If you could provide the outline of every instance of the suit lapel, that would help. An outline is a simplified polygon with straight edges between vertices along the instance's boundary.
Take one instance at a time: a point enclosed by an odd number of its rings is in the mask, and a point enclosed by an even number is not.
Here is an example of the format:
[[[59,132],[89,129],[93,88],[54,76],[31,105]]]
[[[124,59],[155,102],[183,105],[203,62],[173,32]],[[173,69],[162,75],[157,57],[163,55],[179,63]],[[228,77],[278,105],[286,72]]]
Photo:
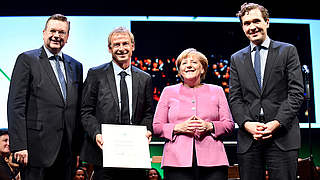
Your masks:
[[[260,94],[261,90],[262,89],[260,89],[258,81],[256,77],[255,70],[254,71],[251,57],[251,49],[249,45],[246,50],[246,53],[244,53],[244,61],[245,59],[244,63],[246,67],[244,68],[248,70],[248,75],[249,73],[250,78],[253,82],[254,85],[256,89]]]
[[[267,58],[266,63],[263,80],[262,92],[263,92],[270,77],[271,73],[274,63],[276,60],[276,58],[277,54],[275,50],[276,49],[276,45],[272,39],[269,47],[268,54]]]
[[[69,96],[71,95],[72,89],[71,90],[73,81],[72,77],[73,79],[72,74],[73,74],[72,71],[73,71],[72,69],[71,62],[69,58],[67,56],[63,55],[65,69],[66,73],[67,92],[67,96],[66,98],[68,103],[68,99],[70,98]]]
[[[50,80],[51,84],[52,83],[60,97],[62,101],[63,104],[64,102],[62,92],[61,92],[59,84],[51,65],[43,47],[40,49],[39,50],[41,51],[40,58],[40,63],[43,68],[48,76]]]
[[[118,110],[120,111],[119,106],[119,101],[117,92],[116,83],[114,75],[114,71],[113,69],[112,62],[110,62],[106,68],[107,79],[107,83],[108,83],[111,90],[112,94],[113,97],[115,102],[116,102]]]
[[[132,123],[134,120],[134,116],[136,108],[137,102],[138,92],[140,88],[139,85],[140,87],[140,80],[139,75],[134,66],[131,66],[132,76],[132,114],[131,119],[132,117]]]

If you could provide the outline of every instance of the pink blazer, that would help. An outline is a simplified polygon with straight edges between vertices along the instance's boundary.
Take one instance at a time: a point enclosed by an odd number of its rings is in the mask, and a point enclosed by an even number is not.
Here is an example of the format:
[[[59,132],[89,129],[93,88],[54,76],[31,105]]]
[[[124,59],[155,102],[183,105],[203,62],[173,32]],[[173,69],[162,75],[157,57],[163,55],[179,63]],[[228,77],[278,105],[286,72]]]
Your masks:
[[[215,85],[205,84],[198,88],[188,88],[180,84],[165,87],[162,93],[156,109],[153,124],[154,134],[167,139],[167,140],[164,146],[162,163],[161,166],[182,167],[192,167],[193,147],[193,142],[195,142],[196,156],[198,165],[207,167],[229,165],[223,143],[218,138],[222,135],[233,132],[234,124],[223,89],[220,87]],[[193,115],[195,115],[206,121],[214,123],[214,132],[200,140],[191,136],[183,135],[173,135],[174,125],[185,121]]]

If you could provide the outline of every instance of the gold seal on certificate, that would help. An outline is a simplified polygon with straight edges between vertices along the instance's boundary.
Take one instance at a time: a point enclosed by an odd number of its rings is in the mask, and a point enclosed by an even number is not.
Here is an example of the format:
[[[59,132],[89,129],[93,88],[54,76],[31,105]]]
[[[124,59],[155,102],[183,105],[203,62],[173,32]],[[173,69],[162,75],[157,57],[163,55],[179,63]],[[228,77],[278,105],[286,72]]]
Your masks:
[[[147,131],[146,126],[122,125],[102,124],[102,137],[104,142],[103,145],[103,167],[129,168],[147,168],[145,169],[151,168],[151,163],[148,140],[146,136]]]

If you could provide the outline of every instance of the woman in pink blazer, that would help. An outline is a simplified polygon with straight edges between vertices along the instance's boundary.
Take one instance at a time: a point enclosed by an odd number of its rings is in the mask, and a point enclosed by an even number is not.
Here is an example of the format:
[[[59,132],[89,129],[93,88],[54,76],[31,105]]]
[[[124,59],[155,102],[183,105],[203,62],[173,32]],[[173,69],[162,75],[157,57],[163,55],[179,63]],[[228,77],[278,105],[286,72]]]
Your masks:
[[[176,60],[176,64],[180,78],[182,79],[183,83],[166,87],[163,91],[157,106],[153,122],[154,134],[164,138],[167,140],[164,146],[162,164],[164,171],[164,176],[166,180],[186,180],[227,179],[228,162],[223,143],[219,137],[232,132],[234,128],[234,124],[223,89],[219,86],[200,83],[205,77],[208,66],[208,60],[203,54],[194,49],[190,48],[182,52]]]

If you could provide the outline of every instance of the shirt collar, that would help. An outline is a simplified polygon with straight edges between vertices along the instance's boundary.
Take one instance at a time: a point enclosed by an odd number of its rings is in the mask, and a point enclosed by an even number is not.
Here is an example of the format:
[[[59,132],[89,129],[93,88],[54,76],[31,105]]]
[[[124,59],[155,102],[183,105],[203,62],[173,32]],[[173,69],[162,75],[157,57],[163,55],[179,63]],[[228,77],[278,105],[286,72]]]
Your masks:
[[[52,54],[44,44],[43,46],[48,58],[53,57],[51,56],[55,56],[53,53]],[[57,54],[62,60],[63,58],[62,59],[63,55],[62,57],[62,51],[61,51]]]
[[[131,65],[126,69],[125,70],[123,69],[117,64],[113,61],[112,61],[114,72],[115,75],[119,75],[120,72],[125,71],[130,77],[131,75]]]
[[[267,36],[265,40],[265,41],[260,45],[266,49],[268,49],[270,45],[271,41],[269,37]],[[250,41],[251,51],[251,52],[255,50],[253,49],[258,45],[256,45],[251,42]]]

